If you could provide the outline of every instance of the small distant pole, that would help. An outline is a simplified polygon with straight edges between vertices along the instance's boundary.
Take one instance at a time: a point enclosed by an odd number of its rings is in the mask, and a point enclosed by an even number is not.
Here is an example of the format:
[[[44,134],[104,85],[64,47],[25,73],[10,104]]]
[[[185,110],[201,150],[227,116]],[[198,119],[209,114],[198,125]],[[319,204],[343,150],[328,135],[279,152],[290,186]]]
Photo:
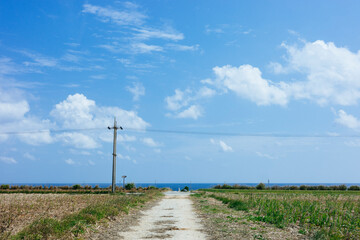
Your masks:
[[[270,180],[268,178],[268,187],[270,190]]]
[[[116,149],[117,131],[118,129],[122,130],[123,128],[121,126],[117,127],[116,117],[115,119],[114,117],[114,126],[112,127],[108,126],[108,129],[114,129],[114,133],[113,148],[113,160],[112,177],[112,193],[115,193],[116,179]]]
[[[125,178],[128,177],[124,175],[123,177],[122,175],[123,181],[123,189],[125,189]]]

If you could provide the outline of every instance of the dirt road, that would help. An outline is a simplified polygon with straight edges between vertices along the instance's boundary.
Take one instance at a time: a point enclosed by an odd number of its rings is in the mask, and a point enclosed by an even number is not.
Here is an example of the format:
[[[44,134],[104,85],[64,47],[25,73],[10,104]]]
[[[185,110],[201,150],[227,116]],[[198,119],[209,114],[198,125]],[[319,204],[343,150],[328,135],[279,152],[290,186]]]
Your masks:
[[[191,240],[203,240],[207,238],[204,233],[200,231],[202,227],[199,222],[195,214],[192,204],[192,202],[189,198],[189,193],[173,192],[167,192],[164,197],[159,203],[159,204],[148,210],[142,213],[144,214],[140,219],[139,224],[132,227],[126,232],[118,233],[122,239],[130,240],[139,239],[167,239],[182,240],[186,239]]]

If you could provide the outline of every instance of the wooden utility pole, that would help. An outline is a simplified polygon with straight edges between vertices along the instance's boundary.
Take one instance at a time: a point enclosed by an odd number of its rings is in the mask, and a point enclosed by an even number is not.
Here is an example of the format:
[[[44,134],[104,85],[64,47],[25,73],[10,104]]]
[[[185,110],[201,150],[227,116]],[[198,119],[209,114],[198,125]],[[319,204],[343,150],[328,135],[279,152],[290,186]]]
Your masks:
[[[116,149],[117,131],[118,129],[122,130],[123,128],[121,126],[117,127],[116,117],[115,119],[114,117],[114,126],[112,127],[108,126],[108,129],[114,129],[113,149],[113,160],[112,177],[112,193],[115,193],[116,179]]]

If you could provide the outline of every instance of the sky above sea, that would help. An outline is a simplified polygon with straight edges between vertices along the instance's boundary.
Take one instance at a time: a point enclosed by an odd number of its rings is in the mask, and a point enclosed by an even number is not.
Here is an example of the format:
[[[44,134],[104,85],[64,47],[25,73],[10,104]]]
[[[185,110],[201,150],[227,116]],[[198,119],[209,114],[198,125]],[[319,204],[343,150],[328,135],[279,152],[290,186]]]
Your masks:
[[[359,182],[360,157],[360,112],[358,106],[360,95],[360,1],[321,0],[317,1],[236,1],[205,0],[195,1],[85,1],[5,0],[0,2],[0,183],[65,182],[111,182],[113,132],[106,127],[113,125],[114,117],[123,129],[118,131],[117,144],[117,183],[124,174],[129,182],[264,182],[270,180],[277,183],[298,182],[320,183],[325,182],[346,183]]]

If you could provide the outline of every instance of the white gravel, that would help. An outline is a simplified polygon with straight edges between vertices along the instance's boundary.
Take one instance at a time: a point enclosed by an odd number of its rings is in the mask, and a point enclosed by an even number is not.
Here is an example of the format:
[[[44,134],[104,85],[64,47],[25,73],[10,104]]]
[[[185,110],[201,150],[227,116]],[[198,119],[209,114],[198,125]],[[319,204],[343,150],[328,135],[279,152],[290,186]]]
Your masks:
[[[159,204],[148,210],[143,212],[144,216],[141,217],[138,225],[132,227],[126,232],[118,232],[118,235],[127,240],[142,239],[163,239],[186,240],[202,240],[207,238],[204,233],[200,231],[202,227],[193,209],[192,202],[189,198],[190,193],[174,192],[166,192],[164,198],[159,203]]]

